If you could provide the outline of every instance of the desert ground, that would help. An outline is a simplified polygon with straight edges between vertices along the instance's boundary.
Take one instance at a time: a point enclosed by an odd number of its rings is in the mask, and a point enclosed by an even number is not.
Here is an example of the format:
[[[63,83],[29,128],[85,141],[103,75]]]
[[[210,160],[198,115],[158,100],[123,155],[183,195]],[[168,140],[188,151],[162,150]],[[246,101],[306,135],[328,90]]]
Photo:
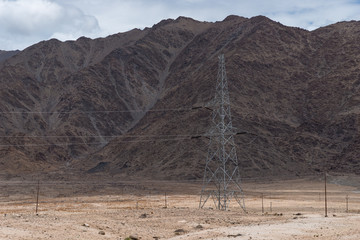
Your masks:
[[[135,239],[217,239],[265,240],[276,239],[324,239],[328,240],[351,239],[356,240],[360,239],[360,178],[356,176],[329,175],[327,187],[328,203],[328,217],[325,217],[324,202],[324,183],[321,175],[318,176],[294,179],[286,179],[274,181],[264,180],[244,179],[242,185],[245,194],[246,214],[234,200],[227,211],[216,210],[212,201],[208,201],[203,209],[199,209],[201,181],[150,181],[135,179],[125,181],[120,177],[105,178],[100,176],[83,177],[79,179],[53,178],[3,178],[0,183],[0,239],[110,239],[123,240],[131,236]],[[38,211],[36,215],[36,197],[38,183],[39,179],[39,200]]]

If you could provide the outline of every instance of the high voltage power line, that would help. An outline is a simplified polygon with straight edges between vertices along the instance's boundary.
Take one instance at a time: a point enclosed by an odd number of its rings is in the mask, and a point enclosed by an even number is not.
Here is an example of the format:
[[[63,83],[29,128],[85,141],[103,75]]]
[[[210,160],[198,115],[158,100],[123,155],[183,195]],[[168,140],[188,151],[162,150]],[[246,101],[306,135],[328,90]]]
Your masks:
[[[163,135],[159,134],[161,135],[59,135],[43,136],[39,135],[33,136],[35,135],[14,136],[0,136],[0,138],[21,138],[25,137],[34,138],[68,138],[72,137],[79,138],[87,137],[102,138],[139,138],[158,137],[192,137],[195,135]]]
[[[25,113],[30,114],[67,114],[88,113],[121,113],[142,112],[156,112],[177,111],[191,111],[202,107],[190,107],[188,108],[175,108],[159,109],[139,110],[133,110],[135,109],[127,110],[109,110],[89,111],[81,111],[77,110],[71,111],[0,111],[0,114],[21,114]]]
[[[204,137],[208,137],[216,135],[217,134],[203,134],[198,133],[194,134],[145,134],[141,134],[121,135],[49,135],[51,136],[43,135],[33,135],[13,136],[0,136],[0,138],[22,138],[26,137],[33,138],[67,138],[71,137],[80,138],[86,137],[103,138],[140,138],[161,137],[189,137],[193,138]],[[237,135],[244,134],[248,134],[257,135],[244,131],[239,132],[235,133]]]
[[[105,144],[111,144],[125,142],[143,142],[166,141],[180,141],[203,137],[210,137],[210,134],[201,134],[195,133],[197,134],[158,135],[160,134],[154,135],[49,135],[51,136],[43,135],[25,135],[21,136],[7,135],[0,136],[0,139],[40,138],[44,139],[59,138],[76,138],[80,139],[85,138],[122,138],[119,139],[111,140]],[[188,106],[190,107],[156,109],[142,110],[138,109],[118,110],[87,111],[77,111],[79,110],[68,111],[0,111],[0,114],[88,114],[95,113],[93,114],[102,113],[106,114],[111,113],[131,113],[138,112],[136,113],[145,112],[143,113],[152,112],[170,112],[193,111],[197,111],[203,109],[213,111],[210,108],[202,106]],[[91,142],[86,142],[70,142],[35,144],[37,143],[21,144],[0,144],[0,147],[26,147],[49,146],[61,146],[84,145],[100,145],[107,141]],[[120,140],[126,138],[130,138],[132,140]],[[233,104],[232,107],[239,108]],[[15,134],[26,134],[20,132]],[[244,134],[244,132],[241,132],[237,134]],[[137,138],[141,138],[138,140],[133,140]]]
[[[49,146],[59,146],[82,145],[100,145],[105,143],[108,144],[124,143],[153,142],[180,141],[196,139],[202,137],[209,138],[217,135],[215,134],[192,134],[187,135],[130,135],[128,136],[124,135],[110,136],[108,137],[119,138],[121,139],[115,139],[108,142],[104,141],[90,142],[89,141],[85,142],[62,142],[58,143],[54,142],[41,144],[32,143],[12,144],[0,144],[0,147],[26,147]],[[43,138],[50,137],[54,138],[59,137],[63,138],[68,137],[79,138],[88,137],[92,137],[103,138],[107,136],[96,136],[35,136],[37,138]],[[245,132],[239,132],[234,135],[247,134],[257,136],[251,133]],[[30,138],[34,136],[28,136],[14,136],[17,138]],[[0,138],[12,138],[14,137],[8,136],[0,136]],[[130,138],[130,140],[123,140],[127,138]],[[256,139],[254,138],[251,142],[252,142]],[[139,137],[140,139],[135,140]]]
[[[204,109],[211,110],[213,110],[208,107],[204,106],[191,106],[187,107],[175,108],[153,109],[145,110],[146,109],[141,109],[135,110],[137,109],[119,110],[104,110],[84,111],[80,110],[66,111],[0,111],[0,114],[24,114],[22,113],[31,114],[68,114],[89,113],[119,113],[146,112],[167,112],[186,111],[190,111]],[[237,108],[241,108],[235,105],[231,105],[231,107]]]
[[[112,140],[105,144],[109,144],[125,142],[143,142],[166,141],[180,141],[203,137],[210,137],[210,134],[201,134],[197,133],[195,134],[173,134],[139,135],[134,134],[130,135],[49,135],[51,136],[43,135],[25,135],[21,136],[7,135],[0,136],[0,138],[5,139],[36,138],[45,138],[49,139],[54,138],[111,138],[119,138],[123,139],[128,138],[134,139],[135,138],[140,138],[140,140]],[[25,113],[30,114],[67,114],[90,113],[116,113],[139,112],[163,112],[190,111],[199,110],[201,109],[212,110],[207,107],[199,106],[191,106],[193,107],[171,108],[160,109],[140,110],[128,110],[110,111],[106,110],[102,111],[68,111],[64,112],[36,111],[0,111],[0,114],[8,113],[11,114],[21,114]],[[100,145],[107,141],[102,141],[100,142],[69,142],[37,144],[33,143],[25,144],[0,144],[0,147],[26,147],[49,146],[59,146],[82,145]],[[237,134],[244,134],[244,132],[240,132]],[[24,133],[14,133],[17,134],[26,134]]]
[[[89,142],[77,143],[72,142],[68,143],[56,143],[36,144],[0,144],[0,147],[31,147],[50,146],[60,146],[87,145],[100,145],[105,143],[103,142]],[[130,143],[147,142],[151,142],[158,141],[156,142],[176,141],[189,140],[189,138],[175,138],[171,139],[154,139],[138,140],[122,141],[116,140],[118,141],[113,141],[106,143],[106,145],[111,144],[119,143],[123,142]]]

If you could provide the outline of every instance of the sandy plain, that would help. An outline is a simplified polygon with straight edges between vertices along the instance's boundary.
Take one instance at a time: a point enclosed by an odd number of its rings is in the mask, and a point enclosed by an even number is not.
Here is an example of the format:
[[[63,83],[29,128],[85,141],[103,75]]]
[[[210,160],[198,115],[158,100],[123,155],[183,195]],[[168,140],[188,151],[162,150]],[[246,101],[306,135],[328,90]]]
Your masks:
[[[0,183],[0,239],[113,239],[120,240],[132,236],[139,239],[217,239],[265,240],[276,239],[322,239],[326,240],[349,239],[360,240],[360,178],[356,176],[329,176],[327,185],[328,193],[328,217],[324,217],[324,183],[321,176],[293,180],[265,181],[244,180],[243,185],[247,214],[233,200],[228,211],[218,211],[210,200],[203,209],[199,209],[201,182],[150,181],[140,180],[124,181],[120,178],[112,178],[94,177],[75,180],[58,179],[52,180],[48,178],[40,180],[38,214],[35,213],[36,203],[37,179],[3,179]]]

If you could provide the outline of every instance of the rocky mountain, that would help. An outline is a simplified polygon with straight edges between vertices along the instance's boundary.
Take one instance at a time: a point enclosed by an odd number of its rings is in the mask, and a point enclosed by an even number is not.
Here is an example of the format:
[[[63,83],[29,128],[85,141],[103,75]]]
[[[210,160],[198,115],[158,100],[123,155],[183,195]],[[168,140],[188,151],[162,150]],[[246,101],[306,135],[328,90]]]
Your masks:
[[[13,56],[20,52],[19,50],[13,51],[6,51],[0,50],[0,63]]]
[[[217,71],[218,55],[224,53],[232,105],[233,125],[252,134],[236,136],[242,177],[277,176],[293,176],[319,173],[325,168],[331,171],[360,173],[359,156],[360,152],[359,125],[360,50],[358,46],[360,35],[360,22],[342,22],[312,31],[287,27],[262,16],[254,17],[249,19],[231,15],[222,21],[211,23],[181,17],[175,20],[164,20],[150,28],[126,32],[99,39],[80,38],[76,41],[61,42],[56,40],[44,41],[30,47],[3,61],[0,67],[0,141],[0,163],[4,174],[20,174],[42,172],[125,175],[164,179],[197,179],[202,177],[207,150],[207,137],[191,138],[208,133],[211,113],[203,107],[213,98]]]

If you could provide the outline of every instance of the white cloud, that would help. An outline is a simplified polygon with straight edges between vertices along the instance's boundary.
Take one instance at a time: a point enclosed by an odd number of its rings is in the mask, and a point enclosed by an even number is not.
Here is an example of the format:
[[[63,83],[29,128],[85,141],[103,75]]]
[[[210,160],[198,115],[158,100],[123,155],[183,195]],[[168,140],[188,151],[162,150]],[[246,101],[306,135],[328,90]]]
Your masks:
[[[79,37],[83,35],[87,35],[99,31],[98,23],[96,17],[85,15],[80,9],[70,5],[64,5],[48,0],[0,0],[0,49],[21,49],[39,41],[48,39],[54,36],[70,36]]]
[[[91,1],[79,0],[61,0],[81,6],[84,11],[97,17],[103,32],[112,33],[129,30],[136,27],[141,28],[152,25],[163,19],[170,18],[176,18],[179,16],[187,16],[198,20],[207,21],[219,21],[232,14],[246,17],[250,17],[258,15],[264,15],[289,26],[297,26],[310,30],[330,23],[334,23],[338,21],[360,19],[360,1],[350,0],[295,0],[291,1],[287,0],[228,0],[224,1],[214,0],[120,0],[116,1],[110,0],[95,0]]]
[[[360,1],[352,0],[253,0],[226,0],[222,1],[216,0],[0,0],[0,49],[6,49],[23,48],[39,41],[55,37],[61,40],[70,39],[75,39],[83,35],[94,38],[138,28],[150,27],[163,19],[185,16],[202,21],[219,21],[232,14],[247,17],[263,15],[289,26],[296,26],[310,30],[339,21],[360,19]]]
[[[341,21],[359,20],[360,16],[360,4],[352,0],[345,0],[341,1],[335,0],[320,0],[314,1],[306,0],[293,3],[290,1],[286,1],[278,0],[278,5],[281,6],[279,9],[270,11],[264,11],[264,15],[265,15],[288,26],[297,26],[305,29],[312,30],[327,25]]]
[[[310,30],[323,26],[345,20],[358,20],[360,17],[360,5],[359,1],[349,0],[301,0],[297,1],[279,0],[266,1],[264,0],[251,0],[253,1],[248,1],[243,5],[239,3],[237,8],[241,10],[240,5],[242,5],[243,9],[240,14],[248,17],[260,14],[268,17],[285,25],[291,26],[295,26]]]

